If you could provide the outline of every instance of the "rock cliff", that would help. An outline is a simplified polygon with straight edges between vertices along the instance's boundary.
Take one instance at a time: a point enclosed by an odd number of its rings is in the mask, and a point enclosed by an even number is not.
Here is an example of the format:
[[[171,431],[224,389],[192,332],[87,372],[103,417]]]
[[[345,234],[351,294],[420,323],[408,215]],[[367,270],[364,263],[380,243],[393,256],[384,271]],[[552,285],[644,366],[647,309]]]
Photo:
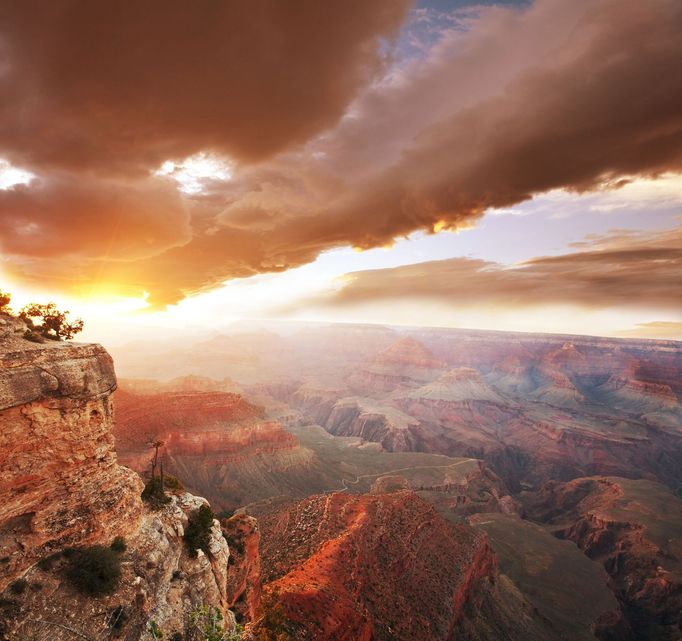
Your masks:
[[[20,338],[21,324],[6,317],[0,340],[0,498],[0,557],[6,559],[0,579],[0,590],[43,556],[69,546],[85,544],[135,532],[142,514],[140,495],[142,483],[135,473],[118,465],[111,428],[113,412],[110,394],[117,387],[112,360],[101,346],[60,343],[35,344]]]
[[[147,637],[152,622],[169,638],[174,632],[185,633],[190,612],[203,603],[222,611],[228,628],[234,623],[228,605],[227,584],[229,549],[217,519],[211,524],[202,550],[189,550],[183,537],[189,521],[206,500],[179,491],[158,509],[151,509],[141,500],[142,482],[135,472],[118,464],[114,445],[112,396],[117,384],[111,357],[101,346],[55,342],[35,343],[22,338],[26,327],[16,319],[0,315],[0,559],[0,639],[32,639],[56,641],[77,638],[100,638],[111,633],[131,641]],[[75,564],[88,550],[115,557],[112,565],[98,566],[98,576],[108,578],[120,575],[105,592],[85,590],[72,577],[84,568]]]
[[[528,512],[533,518],[548,524],[555,536],[575,542],[588,557],[601,563],[611,577],[611,588],[621,604],[634,638],[661,641],[682,638],[682,560],[682,501],[662,485],[646,480],[634,480],[611,477],[578,478],[567,483],[548,482],[539,492],[526,494],[523,499]]]
[[[521,639],[527,640],[553,638],[544,623],[534,618],[532,608],[504,581],[499,581],[496,559],[484,537],[470,528],[447,522],[427,503],[409,490],[387,494],[359,495],[335,494],[311,497],[295,505],[283,508],[259,519],[262,529],[262,573],[266,603],[273,598],[294,629],[293,638],[300,639],[348,641],[398,641],[420,639]]]

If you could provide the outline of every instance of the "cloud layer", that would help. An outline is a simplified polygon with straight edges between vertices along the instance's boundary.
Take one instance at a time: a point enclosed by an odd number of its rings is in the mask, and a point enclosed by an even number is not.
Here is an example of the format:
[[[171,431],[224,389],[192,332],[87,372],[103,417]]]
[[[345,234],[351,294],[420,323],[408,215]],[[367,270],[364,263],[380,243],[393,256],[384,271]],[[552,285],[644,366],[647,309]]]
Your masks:
[[[506,207],[556,187],[582,191],[621,177],[682,170],[682,87],[678,68],[682,53],[682,5],[676,0],[573,0],[539,0],[521,9],[495,7],[464,13],[419,60],[388,60],[380,53],[407,14],[402,0],[336,3],[222,2],[146,2],[123,5],[62,0],[49,3],[4,3],[0,16],[0,156],[38,176],[31,184],[0,193],[0,246],[17,277],[61,287],[118,283],[122,291],[148,291],[152,302],[162,306],[235,277],[285,269],[311,261],[323,250],[345,245],[370,248],[415,231],[474,224],[489,207]],[[153,175],[163,160],[179,161],[202,151],[232,164],[231,179],[206,181],[203,192],[190,196],[179,194],[170,179]],[[547,262],[523,268],[563,277],[564,264]],[[453,261],[442,279],[458,279],[460,268],[472,274],[470,261]],[[575,296],[567,279],[566,297]]]
[[[488,261],[464,258],[427,262],[388,269],[370,270],[347,274],[338,290],[308,301],[308,306],[329,307],[350,306],[383,301],[402,301],[429,300],[457,309],[487,305],[512,308],[539,307],[568,304],[595,309],[622,308],[645,308],[682,312],[682,299],[680,295],[680,275],[682,271],[682,226],[669,231],[651,234],[618,232],[576,243],[577,252],[554,256],[535,258],[511,267]]]

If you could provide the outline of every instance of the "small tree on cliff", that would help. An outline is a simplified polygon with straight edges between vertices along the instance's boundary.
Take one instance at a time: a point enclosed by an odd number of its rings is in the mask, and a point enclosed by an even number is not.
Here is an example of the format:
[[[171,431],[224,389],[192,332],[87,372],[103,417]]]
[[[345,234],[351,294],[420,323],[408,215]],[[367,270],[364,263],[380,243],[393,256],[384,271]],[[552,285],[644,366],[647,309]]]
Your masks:
[[[8,293],[0,290],[0,313],[7,314],[11,313],[9,307],[11,300],[11,295]]]
[[[168,503],[171,499],[165,495],[165,480],[163,466],[163,462],[160,458],[160,450],[165,445],[163,440],[155,439],[149,439],[148,444],[154,450],[154,454],[150,462],[150,480],[148,481],[142,494],[142,498],[146,500],[156,507],[160,507]],[[159,475],[156,474],[157,468],[159,469]]]
[[[69,320],[69,311],[62,311],[57,308],[56,304],[51,302],[46,304],[31,303],[20,310],[19,316],[34,330],[46,338],[57,340],[70,340],[78,333],[82,331],[84,324],[82,320],[78,319],[74,321]]]

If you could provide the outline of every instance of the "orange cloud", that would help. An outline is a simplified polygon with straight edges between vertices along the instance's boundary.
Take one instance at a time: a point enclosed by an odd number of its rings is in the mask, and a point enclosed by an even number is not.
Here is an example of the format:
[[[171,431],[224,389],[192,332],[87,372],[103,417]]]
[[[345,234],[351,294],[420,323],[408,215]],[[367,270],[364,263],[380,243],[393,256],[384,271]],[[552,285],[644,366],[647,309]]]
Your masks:
[[[682,53],[682,5],[676,0],[574,0],[539,0],[524,9],[483,8],[465,32],[453,31],[421,61],[399,66],[380,78],[379,39],[394,34],[405,13],[405,2],[298,3],[295,7],[274,1],[177,4],[156,1],[128,7],[64,0],[51,3],[11,3],[2,9],[0,24],[5,62],[0,80],[0,154],[43,179],[0,199],[0,242],[14,276],[62,288],[100,281],[149,292],[152,304],[168,304],[234,277],[287,269],[313,260],[321,251],[340,246],[377,247],[414,231],[471,226],[489,207],[507,207],[552,188],[585,190],[622,176],[682,170],[682,89],[678,69]],[[208,181],[202,193],[176,201],[167,191],[169,181],[151,175],[163,160],[180,159],[199,152],[228,155],[234,164],[230,180]],[[59,185],[48,209],[34,204],[42,184]],[[21,233],[33,229],[45,230],[45,237],[28,240]],[[542,268],[559,276],[564,265],[546,262]],[[106,227],[118,214],[120,234]],[[112,186],[130,185],[129,199]],[[112,188],[121,206],[110,207]],[[522,270],[532,275],[541,267],[528,265]]]

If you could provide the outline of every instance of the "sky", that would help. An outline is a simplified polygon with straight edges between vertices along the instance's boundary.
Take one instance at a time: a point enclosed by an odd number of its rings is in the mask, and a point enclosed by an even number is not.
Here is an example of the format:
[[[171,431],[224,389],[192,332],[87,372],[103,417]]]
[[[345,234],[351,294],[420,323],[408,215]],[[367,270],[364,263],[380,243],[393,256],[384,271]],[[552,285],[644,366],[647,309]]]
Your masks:
[[[250,319],[377,323],[682,339],[682,6],[678,0],[546,0],[472,3],[464,0],[392,0],[283,3],[277,0],[116,3],[29,0],[0,7],[0,288],[13,292],[15,305],[52,299],[86,320],[85,338],[104,342],[167,331],[207,330]]]

